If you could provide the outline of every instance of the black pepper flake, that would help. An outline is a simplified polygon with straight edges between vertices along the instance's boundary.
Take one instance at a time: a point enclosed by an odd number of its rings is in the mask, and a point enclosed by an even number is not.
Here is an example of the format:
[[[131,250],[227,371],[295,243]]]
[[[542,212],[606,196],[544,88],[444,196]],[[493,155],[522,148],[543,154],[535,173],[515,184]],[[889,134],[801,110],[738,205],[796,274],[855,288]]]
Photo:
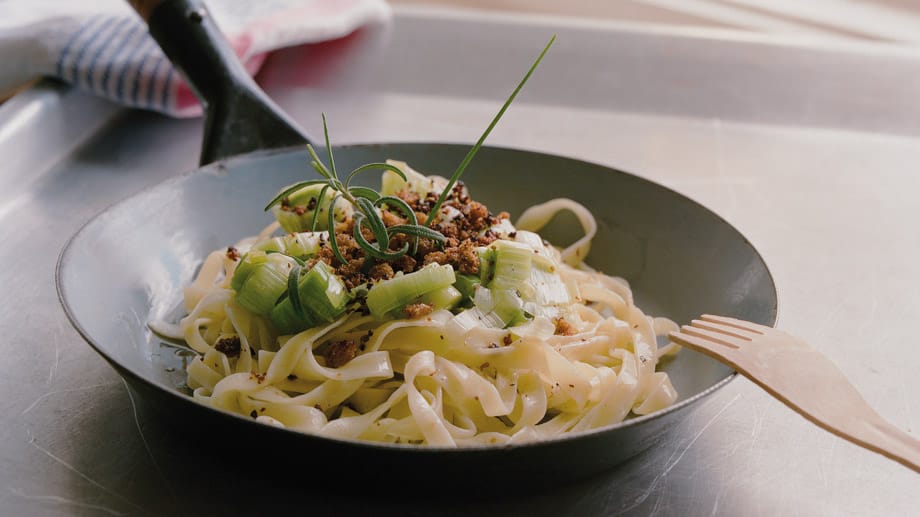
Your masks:
[[[293,374],[289,374],[287,377],[288,380],[296,380],[297,378],[297,376],[296,375],[292,373]]]
[[[252,410],[250,413],[250,415],[253,419],[257,418],[258,414],[257,414],[256,410]]]
[[[506,345],[510,345],[513,341],[513,339],[511,335],[509,334],[507,335],[505,335],[503,339],[503,343]]]
[[[219,352],[223,353],[228,357],[239,357],[241,350],[241,342],[239,336],[220,338],[215,344],[215,349]]]

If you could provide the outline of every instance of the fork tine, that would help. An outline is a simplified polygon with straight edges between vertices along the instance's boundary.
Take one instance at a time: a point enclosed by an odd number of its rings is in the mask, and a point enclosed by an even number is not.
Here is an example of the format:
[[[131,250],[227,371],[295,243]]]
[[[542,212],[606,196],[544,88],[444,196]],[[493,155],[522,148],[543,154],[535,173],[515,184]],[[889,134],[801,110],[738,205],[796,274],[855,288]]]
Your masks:
[[[709,339],[695,336],[679,331],[671,331],[668,336],[671,341],[683,346],[719,360],[725,361],[731,356],[733,357],[737,349],[729,346],[714,342]],[[734,358],[728,361],[734,368]]]
[[[668,334],[670,340],[682,346],[701,351],[707,351],[717,345],[709,340],[689,335],[679,331],[673,331]]]
[[[740,341],[750,341],[744,338],[736,338],[720,332],[716,332],[692,326],[685,325],[681,327],[681,333],[711,341],[720,345],[736,349],[740,348],[744,345]]]
[[[701,320],[692,320],[690,326],[696,328],[707,330],[746,341],[750,341],[759,334],[756,334],[746,330],[731,326],[713,323]]]
[[[758,334],[764,334],[771,329],[767,327],[750,322],[728,317],[706,314],[705,314],[700,317],[705,322],[720,324],[751,332]]]

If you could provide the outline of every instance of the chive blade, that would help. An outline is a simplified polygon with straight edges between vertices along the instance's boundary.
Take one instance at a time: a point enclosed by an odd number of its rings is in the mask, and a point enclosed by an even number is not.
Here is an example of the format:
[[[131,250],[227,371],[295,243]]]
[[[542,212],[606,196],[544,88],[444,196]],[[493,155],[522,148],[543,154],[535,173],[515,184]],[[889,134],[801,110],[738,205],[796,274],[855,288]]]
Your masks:
[[[503,105],[474,146],[470,150],[451,177],[428,216],[425,225],[430,225],[434,220],[441,206],[468,165],[479,150],[484,142],[515,98],[542,60],[545,55],[556,39],[554,34],[525,75]]]

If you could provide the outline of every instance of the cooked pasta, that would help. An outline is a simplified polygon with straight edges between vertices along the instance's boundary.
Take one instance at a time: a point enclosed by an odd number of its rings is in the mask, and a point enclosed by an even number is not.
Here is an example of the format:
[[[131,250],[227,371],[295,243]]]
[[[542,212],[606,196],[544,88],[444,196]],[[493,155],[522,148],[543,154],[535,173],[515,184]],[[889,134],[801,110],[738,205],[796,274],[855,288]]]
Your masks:
[[[198,354],[187,367],[188,385],[198,402],[266,424],[334,438],[447,447],[528,442],[608,426],[633,415],[649,414],[673,403],[677,395],[666,373],[655,370],[662,356],[676,352],[676,345],[659,348],[656,337],[676,328],[670,321],[645,315],[635,304],[627,281],[594,271],[583,263],[598,227],[590,211],[573,200],[558,199],[527,209],[513,226],[505,214],[484,216],[476,237],[454,240],[454,255],[417,239],[414,262],[373,260],[379,275],[361,258],[361,268],[351,268],[329,251],[330,239],[347,248],[348,235],[363,232],[373,242],[374,232],[362,229],[354,214],[340,213],[313,192],[304,215],[289,198],[279,217],[319,215],[332,223],[325,231],[289,232],[287,239],[300,238],[302,260],[284,262],[287,268],[310,270],[326,263],[345,283],[347,307],[342,313],[293,332],[279,330],[274,313],[282,303],[269,299],[270,317],[247,308],[233,277],[247,256],[267,247],[279,227],[276,222],[259,235],[210,254],[184,295],[188,313],[176,327],[160,324],[155,330],[183,339]],[[383,314],[368,309],[377,286],[435,267],[451,268],[450,277],[456,279],[450,294],[463,278],[476,284],[447,304],[427,294]],[[421,176],[399,162],[388,162],[410,175],[408,180],[389,190],[424,217],[426,189],[437,194],[444,188],[443,180]],[[458,188],[431,227],[449,236],[457,233],[453,227],[475,219],[484,208]],[[562,250],[549,245],[536,233],[560,211],[572,211],[580,223],[583,236]],[[407,215],[381,207],[382,220],[391,228],[403,223]],[[412,235],[403,235],[384,250],[408,246]],[[298,310],[308,312],[309,297],[289,302]],[[515,252],[524,262],[501,262]],[[509,295],[514,316],[508,316]]]

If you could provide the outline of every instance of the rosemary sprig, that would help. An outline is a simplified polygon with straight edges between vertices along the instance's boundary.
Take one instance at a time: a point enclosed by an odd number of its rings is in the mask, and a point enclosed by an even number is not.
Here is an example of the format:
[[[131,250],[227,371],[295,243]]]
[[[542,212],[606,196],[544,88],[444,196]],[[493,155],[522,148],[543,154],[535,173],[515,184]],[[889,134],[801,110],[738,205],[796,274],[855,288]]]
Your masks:
[[[348,262],[342,253],[335,236],[335,204],[342,198],[356,209],[354,229],[355,242],[364,250],[366,257],[382,260],[394,260],[408,253],[411,249],[413,253],[417,250],[419,238],[429,238],[441,246],[447,240],[441,233],[419,225],[414,212],[403,200],[390,196],[383,196],[372,188],[350,184],[359,173],[372,170],[392,171],[406,182],[408,178],[401,169],[386,163],[369,163],[352,170],[345,178],[344,182],[340,179],[336,168],[325,115],[323,114],[323,129],[329,162],[328,168],[311,145],[306,145],[313,167],[324,179],[299,182],[286,188],[271,200],[264,210],[268,210],[302,188],[313,185],[324,185],[319,194],[310,227],[311,231],[316,231],[319,210],[331,188],[333,192],[329,205],[327,226],[330,230],[330,246],[336,259],[343,264]],[[378,210],[383,205],[393,208],[407,217],[408,223],[387,228]],[[403,234],[412,238],[411,246],[407,243],[398,250],[389,250],[391,238],[397,234]],[[362,235],[361,228],[368,228],[374,236],[375,242],[370,242]]]
[[[441,247],[447,240],[444,235],[430,227],[435,220],[438,212],[455,185],[486,139],[537,67],[555,40],[553,36],[483,133],[456,169],[429,214],[424,224],[420,224],[412,208],[401,199],[394,196],[384,196],[371,188],[351,185],[352,180],[360,173],[371,170],[391,171],[407,182],[407,177],[398,167],[385,163],[367,163],[346,174],[344,182],[338,177],[325,115],[322,115],[324,139],[329,162],[328,168],[311,145],[307,145],[312,167],[324,179],[310,180],[296,183],[284,189],[267,204],[266,211],[304,187],[320,184],[324,185],[318,196],[310,226],[312,232],[316,230],[317,216],[327,193],[332,196],[329,204],[327,225],[330,235],[329,242],[335,257],[343,264],[348,263],[340,250],[335,233],[335,205],[342,198],[356,209],[353,235],[358,246],[364,250],[366,258],[365,266],[370,266],[370,258],[387,261],[394,260],[410,252],[416,254],[420,238],[430,239]],[[407,223],[386,227],[378,210],[383,206],[401,213],[407,219]],[[399,250],[389,250],[392,237],[398,233],[412,238],[411,245],[407,242]],[[361,228],[367,228],[373,234],[375,242],[368,241],[362,233]]]

